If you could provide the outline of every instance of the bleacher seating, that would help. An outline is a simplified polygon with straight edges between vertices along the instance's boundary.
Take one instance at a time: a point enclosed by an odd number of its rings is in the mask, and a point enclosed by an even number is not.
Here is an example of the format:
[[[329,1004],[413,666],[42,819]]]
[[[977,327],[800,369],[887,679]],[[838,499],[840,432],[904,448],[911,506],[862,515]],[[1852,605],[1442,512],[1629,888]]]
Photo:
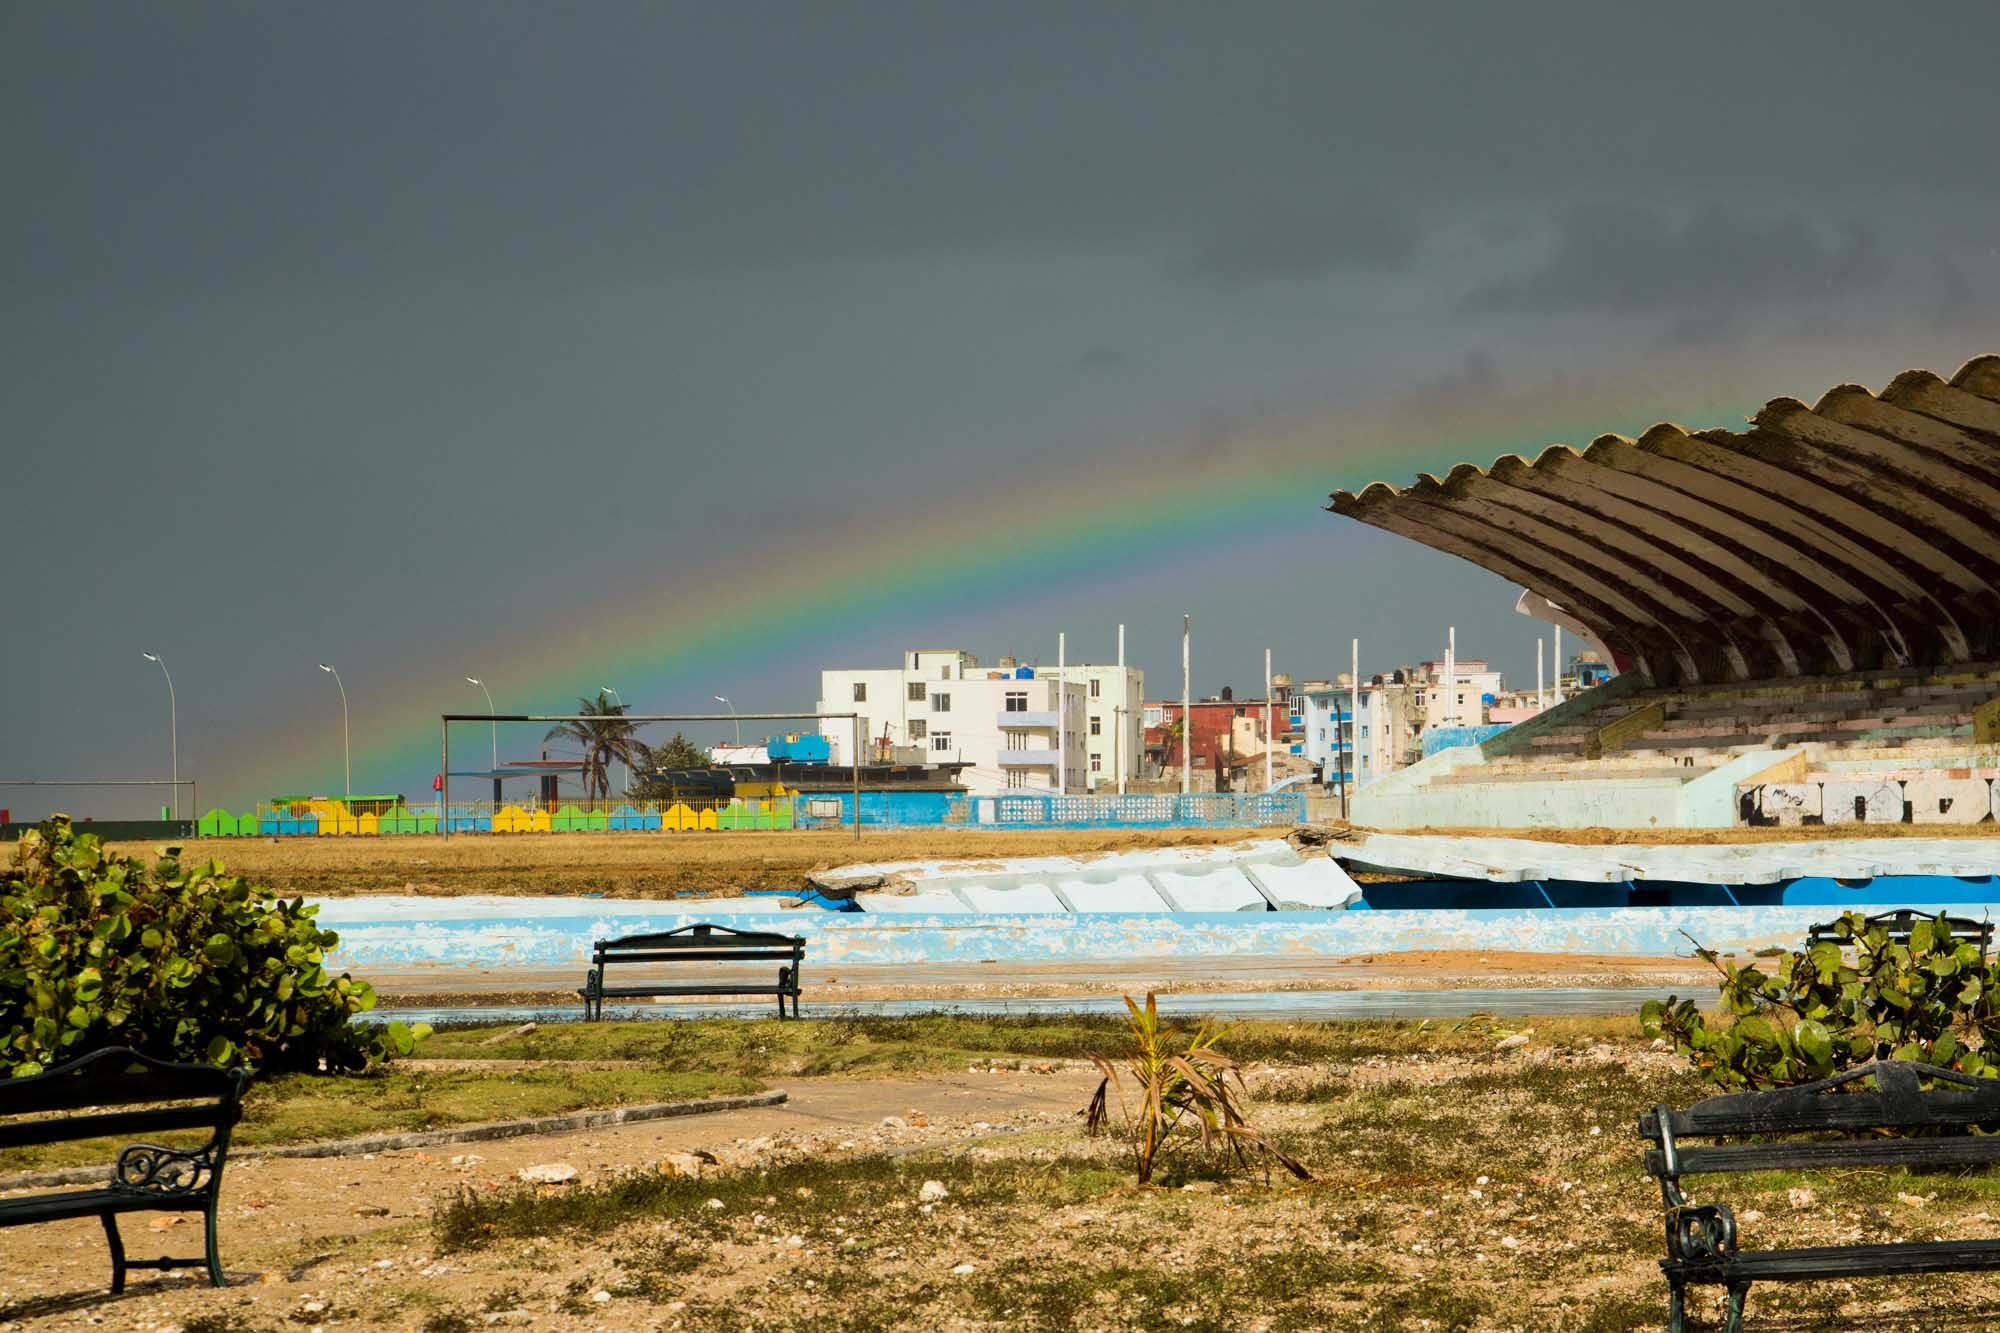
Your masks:
[[[1926,670],[1896,670],[1777,681],[1729,683],[1639,691],[1529,736],[1517,749],[1479,766],[1442,775],[1436,781],[1455,784],[1534,781],[1691,780],[1749,752],[1802,752],[1810,770],[1843,773],[2000,765],[2000,746],[1976,742],[1974,710],[2000,696],[2000,663]],[[1661,717],[1615,743],[1601,740],[1606,726],[1657,707]]]

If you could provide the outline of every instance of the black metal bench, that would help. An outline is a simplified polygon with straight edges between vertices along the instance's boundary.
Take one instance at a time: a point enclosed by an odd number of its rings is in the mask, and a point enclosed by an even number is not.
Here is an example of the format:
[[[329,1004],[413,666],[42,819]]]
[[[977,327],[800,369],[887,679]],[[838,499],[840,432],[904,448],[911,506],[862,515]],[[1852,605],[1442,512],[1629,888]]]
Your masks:
[[[1914,925],[1919,922],[1935,922],[1938,917],[1910,908],[1902,908],[1875,914],[1864,918],[1868,928],[1881,927],[1891,942],[1907,943]],[[1965,937],[1976,942],[1982,957],[1989,952],[1993,930],[1993,922],[1965,917],[1947,915],[1943,919],[1954,937]],[[1840,945],[1852,943],[1839,935],[1836,922],[1824,922],[1810,926],[1806,939],[1807,948],[1822,942]]]
[[[1848,1245],[1754,1251],[1739,1251],[1735,1216],[1726,1204],[1691,1205],[1679,1186],[1683,1176],[1723,1172],[1896,1166],[1961,1168],[2000,1161],[2000,1135],[1970,1133],[1968,1128],[2000,1126],[2000,1080],[1983,1079],[1916,1062],[1885,1061],[1858,1066],[1827,1079],[1790,1088],[1714,1096],[1680,1112],[1661,1105],[1639,1117],[1639,1133],[1656,1145],[1646,1150],[1645,1169],[1661,1183],[1668,1258],[1660,1263],[1670,1286],[1669,1330],[1682,1333],[1687,1285],[1722,1285],[1728,1291],[1728,1329],[1739,1333],[1747,1292],[1754,1282],[1791,1282],[1823,1279],[2000,1269],[2000,1240],[1962,1240]],[[1682,1139],[1718,1139],[1753,1135],[1767,1141],[1686,1147]],[[1770,1142],[1770,1136],[1832,1133],[1850,1137]],[[1881,1130],[1923,1131],[1923,1137],[1880,1137]]]
[[[792,999],[790,1017],[798,1017],[799,982],[805,939],[772,932],[749,932],[712,924],[695,924],[667,932],[643,934],[595,942],[591,968],[578,994],[584,999],[586,1021],[600,1020],[605,999],[690,995],[776,995],[780,1019],[786,1017],[786,998]],[[605,971],[612,964],[677,963],[696,961],[780,961],[775,982],[650,982],[616,986],[606,984]]]
[[[99,1217],[111,1252],[113,1294],[123,1292],[127,1268],[173,1269],[205,1266],[214,1286],[226,1285],[217,1248],[218,1191],[231,1130],[238,1118],[249,1071],[156,1061],[125,1047],[104,1048],[38,1074],[0,1082],[0,1148],[182,1130],[208,1130],[207,1143],[180,1150],[139,1142],[120,1150],[105,1187],[44,1193],[0,1199],[0,1228],[90,1216]],[[198,1259],[127,1259],[116,1220],[119,1213],[144,1212],[202,1212],[205,1223],[205,1257]]]

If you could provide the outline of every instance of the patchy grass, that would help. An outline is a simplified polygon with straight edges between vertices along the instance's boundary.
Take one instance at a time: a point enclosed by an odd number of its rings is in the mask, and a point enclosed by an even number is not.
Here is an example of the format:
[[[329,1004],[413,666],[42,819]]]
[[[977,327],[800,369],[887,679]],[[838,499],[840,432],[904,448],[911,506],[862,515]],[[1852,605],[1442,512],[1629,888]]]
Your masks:
[[[1284,837],[1290,828],[1217,830],[866,830],[858,842],[849,830],[511,835],[455,835],[445,842],[431,836],[197,839],[189,849],[286,896],[410,892],[451,895],[484,893],[587,894],[650,898],[731,895],[753,889],[797,890],[812,871],[865,862],[1083,854],[1230,843],[1247,839]],[[156,843],[114,844],[124,854],[151,856]]]
[[[320,1076],[292,1074],[258,1080],[245,1097],[243,1116],[232,1136],[232,1148],[348,1138],[366,1134],[437,1129],[479,1122],[557,1114],[581,1109],[684,1100],[757,1091],[763,1085],[747,1076],[698,1070],[658,1068],[584,1069],[549,1066],[496,1073],[473,1069],[434,1069],[411,1062],[364,1074]],[[0,1172],[109,1164],[124,1141],[90,1140],[0,1151]],[[203,1138],[182,1133],[161,1137],[170,1146]]]
[[[639,1061],[674,1068],[766,1078],[787,1074],[907,1073],[956,1068],[993,1060],[1028,1062],[1087,1058],[1090,1053],[1122,1051],[1130,1037],[1124,1014],[976,1016],[941,1013],[900,1017],[854,1017],[787,1021],[723,1019],[546,1025],[526,1035],[487,1045],[504,1027],[471,1028],[437,1033],[423,1047],[427,1058]],[[1253,1019],[1229,1026],[1222,1047],[1245,1065],[1321,1066],[1375,1059],[1459,1054],[1492,1058],[1497,1030],[1488,1022],[1299,1022]],[[1582,1017],[1523,1021],[1543,1041],[1571,1048],[1636,1037],[1636,1017]],[[1169,1023],[1170,1031],[1191,1033],[1199,1024],[1181,1020]]]
[[[695,1181],[637,1174],[570,1191],[521,1188],[456,1198],[436,1210],[432,1238],[459,1261],[493,1263],[521,1253],[563,1253],[583,1237],[616,1238],[588,1273],[567,1275],[572,1287],[611,1292],[604,1318],[667,1307],[690,1330],[930,1328],[1061,1330],[1547,1329],[1554,1333],[1601,1333],[1663,1322],[1659,1195],[1642,1171],[1634,1117],[1658,1101],[1682,1106],[1711,1092],[1666,1054],[1650,1050],[1621,1020],[1538,1025],[1530,1046],[1501,1049],[1492,1025],[1246,1023],[1223,1045],[1241,1058],[1305,1057],[1254,1079],[1254,1121],[1314,1169],[1315,1181],[1227,1173],[1195,1156],[1157,1188],[1135,1188],[1111,1145],[1066,1127],[896,1155],[874,1150],[809,1156]],[[1752,1174],[1703,1184],[1736,1208],[1749,1247],[1991,1233],[2000,1175],[1878,1172]],[[1037,1019],[991,1023],[941,1017],[903,1022],[898,1032],[856,1021],[827,1056],[857,1070],[961,1059],[969,1049],[1052,1057],[1117,1046],[1111,1020]],[[1974,1277],[1754,1291],[1752,1313],[1785,1313],[1788,1327],[1920,1328],[2000,1312],[2000,1282]],[[809,1052],[797,1025],[766,1024],[733,1047],[701,1042],[713,1064],[763,1070]],[[652,1024],[582,1035],[631,1052],[667,1037]],[[1706,1291],[1693,1301],[1698,1318],[1714,1319],[1722,1298]],[[1807,1188],[1831,1206],[1795,1206],[1787,1190]],[[924,1181],[942,1182],[948,1195],[922,1207]],[[543,1301],[574,1299],[545,1284]]]

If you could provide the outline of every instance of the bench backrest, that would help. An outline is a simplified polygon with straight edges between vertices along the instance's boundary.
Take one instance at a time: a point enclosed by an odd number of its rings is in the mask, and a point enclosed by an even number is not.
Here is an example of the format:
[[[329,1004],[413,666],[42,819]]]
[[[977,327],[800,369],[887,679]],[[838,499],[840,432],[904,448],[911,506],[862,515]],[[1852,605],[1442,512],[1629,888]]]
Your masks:
[[[1829,1078],[1793,1087],[1716,1096],[1681,1111],[1661,1106],[1639,1116],[1639,1135],[1658,1145],[1646,1152],[1646,1170],[1661,1179],[1704,1173],[1863,1165],[1947,1166],[2000,1161],[2000,1135],[1960,1133],[1915,1137],[1773,1141],[1722,1146],[1682,1147],[1681,1139],[1896,1130],[1956,1130],[2000,1126],[2000,1079],[1984,1079],[1913,1061],[1880,1061],[1857,1066]]]
[[[1911,908],[1902,908],[1875,914],[1866,918],[1866,926],[1883,928],[1890,940],[1907,942],[1915,923],[1937,921],[1935,916]],[[1993,931],[1992,922],[1948,915],[1943,918],[1954,938],[1966,939],[1976,943],[1983,954],[1990,945]],[[1823,942],[1841,944],[1854,942],[1840,938],[1834,922],[1824,922],[1810,926],[1806,939],[1807,946]]]
[[[699,923],[671,931],[641,934],[594,942],[593,963],[701,960],[796,960],[802,958],[805,939],[774,932],[743,931],[717,924]]]
[[[159,1061],[124,1046],[101,1049],[36,1075],[0,1080],[0,1118],[0,1148],[184,1129],[226,1130],[235,1122],[250,1071]],[[141,1107],[145,1109],[107,1110],[115,1107]]]

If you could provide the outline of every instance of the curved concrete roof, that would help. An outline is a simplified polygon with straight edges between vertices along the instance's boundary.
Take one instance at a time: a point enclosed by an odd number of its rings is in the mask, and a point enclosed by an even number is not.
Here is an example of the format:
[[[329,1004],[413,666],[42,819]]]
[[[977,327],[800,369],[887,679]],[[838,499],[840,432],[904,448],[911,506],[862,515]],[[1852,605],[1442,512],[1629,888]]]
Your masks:
[[[1330,510],[1455,554],[1545,597],[1586,625],[1627,668],[1659,683],[1758,678],[2000,658],[2000,355],[1968,361],[1949,381],[1927,371],[1905,371],[1877,395],[1851,383],[1831,389],[1812,407],[1789,397],[1771,401],[1739,432],[1657,425],[1635,440],[1607,434],[1582,450],[1552,445],[1532,461],[1508,454],[1484,469],[1463,463],[1442,479],[1425,473],[1404,488],[1380,482],[1331,495]]]

